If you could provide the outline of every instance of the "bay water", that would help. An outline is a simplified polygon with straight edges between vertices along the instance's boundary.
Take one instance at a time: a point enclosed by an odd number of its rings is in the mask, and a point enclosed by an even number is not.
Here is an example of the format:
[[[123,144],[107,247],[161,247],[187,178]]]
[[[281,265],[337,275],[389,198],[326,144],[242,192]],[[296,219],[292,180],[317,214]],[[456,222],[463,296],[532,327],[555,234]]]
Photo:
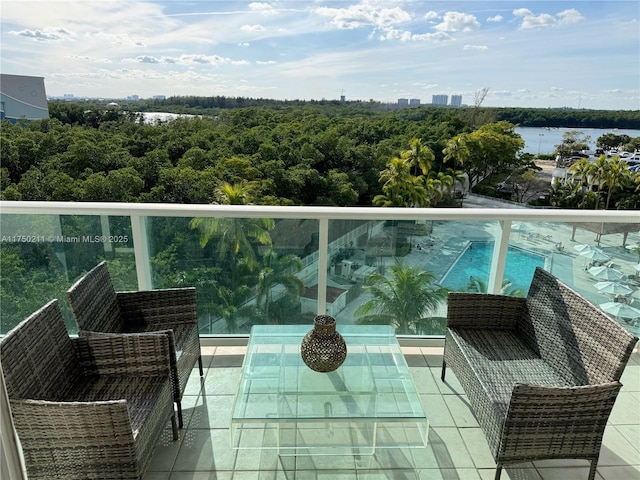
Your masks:
[[[640,130],[610,128],[612,129],[582,128],[548,127],[517,127],[513,130],[522,137],[525,142],[525,146],[522,152],[534,154],[552,154],[556,151],[556,146],[562,144],[563,136],[566,132],[575,131],[581,132],[577,138],[582,138],[586,136],[590,136],[589,146],[589,150],[595,150],[597,141],[599,137],[607,133],[612,133],[616,135],[627,135],[633,138],[640,137]]]

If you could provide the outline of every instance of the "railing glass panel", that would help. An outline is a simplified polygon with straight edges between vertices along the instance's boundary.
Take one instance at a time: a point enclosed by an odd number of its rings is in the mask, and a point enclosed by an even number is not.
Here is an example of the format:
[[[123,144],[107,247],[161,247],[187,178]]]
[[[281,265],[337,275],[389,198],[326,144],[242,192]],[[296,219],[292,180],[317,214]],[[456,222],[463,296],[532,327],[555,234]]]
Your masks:
[[[605,218],[602,212],[526,212],[511,210],[469,212],[464,210],[312,209],[249,207],[240,213],[215,207],[114,205],[105,207],[68,204],[30,206],[30,202],[3,202],[0,217],[1,335],[52,298],[59,298],[70,332],[76,329],[65,295],[72,283],[103,259],[107,260],[116,290],[196,286],[201,335],[247,335],[252,324],[310,324],[317,313],[333,314],[339,323],[394,323],[397,333],[422,336],[443,335],[447,302],[431,301],[410,293],[405,312],[391,299],[371,302],[404,280],[410,283],[403,287],[410,292],[412,280],[421,286],[416,292],[446,290],[526,295],[535,267],[545,268],[605,310],[636,335],[640,332],[640,222],[634,213],[606,212],[608,222],[592,220]],[[429,308],[414,312],[422,302]],[[401,276],[409,268],[411,275]]]
[[[66,299],[66,291],[73,282],[103,259],[108,260],[114,285],[117,290],[137,290],[136,269],[130,218],[125,216],[91,215],[41,215],[19,214],[15,215],[0,215],[0,279],[1,283],[0,294],[0,335],[5,333],[27,316],[52,299],[59,299],[65,321],[70,331],[75,333],[76,327]]]

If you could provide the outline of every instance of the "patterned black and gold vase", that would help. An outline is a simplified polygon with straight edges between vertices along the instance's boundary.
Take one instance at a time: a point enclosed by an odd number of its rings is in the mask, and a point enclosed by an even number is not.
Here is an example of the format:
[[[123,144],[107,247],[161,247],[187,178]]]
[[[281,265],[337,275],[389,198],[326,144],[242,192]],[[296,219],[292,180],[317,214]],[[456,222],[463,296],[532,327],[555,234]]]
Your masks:
[[[328,315],[319,315],[314,318],[314,327],[304,337],[301,344],[301,355],[304,362],[308,367],[317,372],[330,372],[335,370],[343,364],[347,354],[347,349],[345,341],[341,334],[336,329],[336,319]]]

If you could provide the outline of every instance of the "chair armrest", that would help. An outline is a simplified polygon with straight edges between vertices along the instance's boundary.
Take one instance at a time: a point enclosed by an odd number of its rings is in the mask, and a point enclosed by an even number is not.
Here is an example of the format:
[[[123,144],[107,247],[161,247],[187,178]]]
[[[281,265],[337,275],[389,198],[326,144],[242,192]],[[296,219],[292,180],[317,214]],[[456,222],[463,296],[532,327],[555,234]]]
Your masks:
[[[134,439],[126,400],[78,402],[62,402],[22,399],[10,401],[14,423],[24,449],[42,452],[51,449],[87,450],[100,448],[108,452],[110,448],[120,451],[128,445],[133,449]],[[118,438],[117,444],[112,440]]]
[[[622,384],[616,381],[602,384],[570,387],[552,387],[536,385],[518,384],[514,386],[502,433],[501,454],[514,458],[527,454],[526,450],[549,450],[552,443],[563,449],[567,455],[578,454],[582,451],[593,452],[593,446],[600,443],[610,414]]]
[[[120,292],[116,294],[124,322],[130,322],[151,325],[157,325],[161,328],[168,328],[171,324],[186,323],[197,324],[196,289],[193,287],[183,288],[128,292]]]
[[[90,374],[123,376],[121,375],[144,376],[169,375],[171,371],[171,360],[170,339],[166,332],[135,334],[109,334],[91,332],[73,340],[77,347],[82,367]]]
[[[518,320],[526,311],[526,298],[489,294],[479,294],[456,292],[450,292],[448,296],[447,327],[510,329],[515,327]]]

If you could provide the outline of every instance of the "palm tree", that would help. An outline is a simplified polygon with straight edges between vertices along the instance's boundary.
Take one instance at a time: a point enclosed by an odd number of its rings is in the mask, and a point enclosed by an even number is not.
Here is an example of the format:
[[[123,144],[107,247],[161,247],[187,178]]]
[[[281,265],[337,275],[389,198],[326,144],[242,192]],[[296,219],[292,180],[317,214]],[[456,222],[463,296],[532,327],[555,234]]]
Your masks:
[[[376,272],[367,278],[364,289],[371,297],[356,309],[355,314],[358,318],[356,323],[360,325],[394,325],[397,334],[423,334],[432,329],[432,320],[430,316],[446,299],[449,290],[433,285],[434,277],[431,272],[420,270],[412,266],[405,266],[399,260],[389,269],[390,277]]]
[[[385,207],[404,207],[422,203],[425,199],[425,194],[417,177],[411,175],[411,165],[407,160],[400,157],[394,157],[387,163],[387,167],[380,174],[379,180],[382,185],[383,194],[375,196],[373,200],[374,205]]]
[[[607,161],[604,171],[600,177],[600,187],[607,187],[607,192],[605,204],[605,209],[608,209],[613,192],[619,189],[623,189],[632,184],[632,177],[627,164],[626,161],[618,157],[614,157]]]
[[[580,185],[584,187],[591,187],[592,181],[592,176],[593,168],[591,163],[586,158],[582,158],[569,167],[568,171],[572,173],[572,180],[579,179]]]
[[[258,275],[257,294],[256,302],[259,308],[261,307],[267,321],[269,321],[269,309],[272,302],[272,298],[275,287],[279,285],[283,287],[286,293],[296,301],[297,301],[304,288],[304,282],[294,274],[302,270],[303,264],[300,258],[295,255],[286,255],[280,258],[277,253],[270,249],[264,255],[262,259],[263,265]]]
[[[254,243],[271,246],[272,242],[270,232],[275,226],[274,220],[266,218],[249,218],[245,219],[231,218],[204,218],[198,217],[190,221],[190,228],[200,230],[200,244],[203,248],[214,238],[218,239],[217,247],[220,260],[234,259],[231,263],[232,286],[236,286],[237,274],[237,265],[241,260],[251,271],[257,266],[257,257],[254,247]],[[249,190],[244,183],[232,185],[225,183],[217,191],[217,196],[223,204],[247,204],[249,200]]]
[[[431,165],[436,156],[429,147],[422,144],[421,140],[417,138],[413,138],[410,143],[410,149],[402,152],[401,154],[401,158],[409,163],[410,167],[421,171],[423,175],[426,175],[431,168]]]
[[[385,207],[430,207],[431,198],[439,192],[440,184],[435,180],[428,177],[429,170],[435,156],[429,147],[422,145],[421,139],[415,138],[411,140],[410,149],[402,152],[399,157],[392,158],[387,164],[386,169],[381,172],[379,180],[382,185],[383,194],[375,196],[373,200],[374,205]]]
[[[470,157],[470,150],[467,144],[467,134],[461,134],[454,137],[447,141],[446,147],[443,150],[445,163],[452,159],[455,168],[456,164],[463,165]]]
[[[213,312],[224,319],[226,326],[227,333],[233,333],[237,332],[239,318],[255,316],[255,307],[247,304],[251,294],[251,289],[245,285],[241,285],[233,289],[228,288],[220,285],[217,290],[217,298],[216,307]]]

